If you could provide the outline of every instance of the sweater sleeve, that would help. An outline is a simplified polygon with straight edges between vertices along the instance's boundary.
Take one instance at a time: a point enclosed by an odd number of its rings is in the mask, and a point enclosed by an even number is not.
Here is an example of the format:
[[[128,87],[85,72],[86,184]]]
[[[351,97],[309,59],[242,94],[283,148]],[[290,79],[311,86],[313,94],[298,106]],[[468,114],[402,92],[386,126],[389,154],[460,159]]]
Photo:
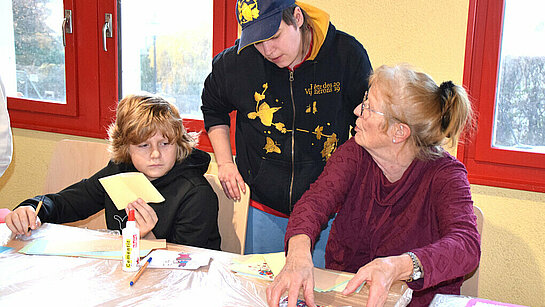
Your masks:
[[[233,105],[228,102],[225,93],[225,84],[228,80],[227,72],[224,66],[226,61],[223,58],[227,50],[225,50],[215,57],[212,64],[212,70],[205,80],[203,91],[201,96],[202,102],[201,108],[203,115],[205,127],[207,131],[210,127],[218,125],[230,125],[230,120],[229,113],[235,109]]]
[[[424,277],[422,281],[418,280],[411,286],[414,290],[425,289],[436,285],[444,281],[451,280],[466,275],[476,268],[480,259],[480,237],[476,224],[476,217],[473,211],[473,203],[471,197],[470,188],[465,169],[458,161],[451,167],[446,167],[439,171],[434,180],[432,190],[432,194],[440,235],[440,239],[426,246],[413,250],[421,262],[424,270]]]
[[[105,191],[98,179],[110,175],[107,165],[106,167],[89,178],[73,184],[57,193],[45,195],[42,208],[38,214],[42,222],[57,223],[63,223],[72,222],[84,219],[105,208],[104,207]],[[41,196],[35,197],[24,201],[17,207],[28,205],[36,208]]]
[[[356,175],[356,171],[358,168],[358,159],[353,157],[361,157],[361,148],[352,138],[335,151],[328,161],[322,173],[318,178],[303,195],[301,199],[294,205],[294,209],[290,216],[285,237],[285,248],[287,252],[288,239],[297,234],[305,234],[309,236],[311,240],[312,247],[314,247],[316,238],[321,231],[322,226],[326,224],[331,216],[338,211],[342,205]]]
[[[8,167],[11,162],[12,158],[13,149],[12,136],[10,124],[10,120],[7,107],[7,104],[4,86],[0,78],[0,176],[2,176],[5,171]]]
[[[188,192],[182,200],[178,210],[174,224],[174,230],[173,242],[179,244],[188,245],[218,250],[220,249],[220,238],[217,221],[218,219],[218,200],[216,194],[210,186],[202,184],[196,186]]]

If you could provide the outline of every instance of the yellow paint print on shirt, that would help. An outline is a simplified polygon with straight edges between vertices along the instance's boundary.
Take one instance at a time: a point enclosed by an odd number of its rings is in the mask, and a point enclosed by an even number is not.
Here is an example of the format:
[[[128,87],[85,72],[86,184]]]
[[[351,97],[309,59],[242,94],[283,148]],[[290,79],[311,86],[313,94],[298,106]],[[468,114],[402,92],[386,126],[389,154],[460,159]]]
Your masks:
[[[319,140],[320,140],[323,136],[327,138],[325,142],[324,141],[324,146],[321,152],[322,157],[326,159],[327,161],[331,155],[336,148],[337,146],[338,140],[335,133],[328,135],[322,133],[323,129],[323,126],[317,126],[313,132],[297,128],[296,130],[302,132],[315,134],[318,141]]]
[[[256,119],[258,116],[263,125],[267,126],[271,126],[272,124],[274,113],[282,107],[275,107],[271,108],[266,102],[260,103],[265,97],[265,93],[268,88],[268,82],[262,85],[264,89],[262,93],[254,92],[254,98],[256,102],[256,112],[251,112],[247,115],[249,119]]]
[[[277,143],[273,141],[270,137],[266,137],[266,144],[264,148],[266,151],[266,153],[269,153],[274,152],[280,154],[281,152],[280,148],[279,148]]]
[[[268,89],[268,83],[262,84],[263,89],[262,93],[254,92],[254,99],[256,103],[256,111],[248,113],[247,117],[253,120],[259,118],[259,119],[263,125],[268,127],[273,126],[279,131],[284,134],[293,131],[287,129],[284,123],[280,122],[273,122],[274,114],[283,107],[270,107],[268,103],[264,101],[266,97],[265,93]],[[322,158],[328,159],[337,147],[338,140],[335,133],[328,135],[323,133],[324,126],[317,125],[314,131],[310,131],[298,128],[294,130],[301,132],[315,134],[317,140],[321,140],[322,137],[326,138],[321,152]],[[276,153],[280,154],[281,150],[278,143],[274,141],[271,137],[266,136],[266,143],[263,149],[268,153]],[[316,100],[311,105],[307,106],[306,113],[311,113],[316,114],[318,111]],[[271,135],[271,131],[265,129],[265,134]],[[326,126],[330,126],[329,122]],[[330,88],[334,89],[333,85]]]
[[[323,150],[321,151],[322,157],[324,157],[327,161],[337,146],[337,140],[336,135],[334,132],[332,135],[328,137],[324,144]]]
[[[316,114],[318,110],[317,111],[316,103],[318,102],[314,101],[312,105],[307,106],[306,113],[311,113]]]

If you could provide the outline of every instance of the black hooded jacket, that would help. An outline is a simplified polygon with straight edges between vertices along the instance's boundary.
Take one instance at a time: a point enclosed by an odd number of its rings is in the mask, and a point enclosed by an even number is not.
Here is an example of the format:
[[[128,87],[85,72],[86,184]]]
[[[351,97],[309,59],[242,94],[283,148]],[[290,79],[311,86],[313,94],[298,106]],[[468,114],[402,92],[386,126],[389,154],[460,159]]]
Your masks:
[[[168,242],[220,250],[220,237],[217,223],[218,213],[218,202],[216,194],[203,175],[207,170],[210,160],[210,156],[201,150],[193,149],[192,153],[181,162],[177,162],[167,174],[151,182],[164,197],[165,201],[161,203],[149,203],[158,216],[158,222],[152,231],[156,238],[164,239]],[[99,181],[100,178],[124,172],[137,172],[136,168],[130,163],[117,164],[110,161],[107,166],[92,176],[68,187],[57,193],[45,195],[43,205],[38,215],[42,222],[57,223],[66,223],[84,219],[105,208],[106,222],[108,229],[119,230],[125,227],[127,216],[124,210],[118,210]],[[19,206],[29,205],[36,208],[41,196],[23,201]]]
[[[280,68],[263,57],[254,46],[248,46],[237,55],[238,42],[214,57],[211,74],[206,79],[202,96],[202,108],[206,130],[217,125],[230,125],[229,113],[236,109],[236,162],[241,175],[250,187],[252,199],[289,216],[295,203],[316,179],[323,169],[328,158],[338,146],[348,139],[350,126],[355,124],[354,108],[361,103],[364,93],[368,88],[368,77],[372,70],[366,50],[355,38],[338,30],[330,23],[325,23],[324,41],[314,40],[313,45],[318,51],[293,71],[286,68]]]

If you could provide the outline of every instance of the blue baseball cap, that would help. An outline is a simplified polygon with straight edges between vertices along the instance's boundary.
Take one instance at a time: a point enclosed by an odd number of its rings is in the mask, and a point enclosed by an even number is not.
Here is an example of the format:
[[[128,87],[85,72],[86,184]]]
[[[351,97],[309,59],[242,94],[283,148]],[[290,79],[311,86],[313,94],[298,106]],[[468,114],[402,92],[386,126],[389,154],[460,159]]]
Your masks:
[[[237,20],[240,25],[242,30],[237,53],[240,53],[241,50],[249,45],[270,39],[278,31],[282,18],[282,14],[283,10],[295,4],[295,0],[237,0],[236,7],[236,12]]]

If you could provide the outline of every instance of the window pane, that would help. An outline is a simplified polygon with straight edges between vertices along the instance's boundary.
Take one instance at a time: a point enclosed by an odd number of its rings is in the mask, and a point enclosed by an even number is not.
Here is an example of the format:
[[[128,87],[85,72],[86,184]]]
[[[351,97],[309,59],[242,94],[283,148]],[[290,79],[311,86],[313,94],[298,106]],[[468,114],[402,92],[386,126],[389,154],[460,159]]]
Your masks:
[[[12,1],[0,1],[0,19],[2,20],[0,30],[0,47],[2,51],[2,78],[6,84],[6,89],[9,96],[61,103],[65,103],[66,99],[64,52],[62,41],[63,0],[14,0]]]
[[[495,120],[492,146],[504,149],[545,153],[545,13],[545,2],[541,0],[507,0],[505,5],[498,87],[496,95]]]
[[[121,16],[122,91],[122,95],[145,91],[160,95],[176,105],[183,116],[193,118],[201,118],[200,105],[200,97],[204,81],[211,68],[212,51],[213,11],[213,0],[192,1],[184,0],[156,0],[151,6],[149,1],[138,0],[122,1]]]

